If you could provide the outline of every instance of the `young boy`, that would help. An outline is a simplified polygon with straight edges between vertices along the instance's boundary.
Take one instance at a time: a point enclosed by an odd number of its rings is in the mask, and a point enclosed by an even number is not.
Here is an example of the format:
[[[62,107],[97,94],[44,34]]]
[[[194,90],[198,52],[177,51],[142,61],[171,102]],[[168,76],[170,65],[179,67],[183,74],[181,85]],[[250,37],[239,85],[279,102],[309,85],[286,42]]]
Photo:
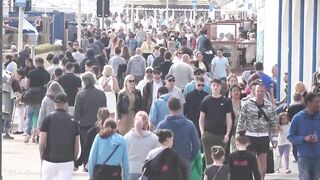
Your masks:
[[[249,142],[248,138],[245,136],[238,136],[236,140],[236,143],[237,151],[231,153],[229,157],[228,162],[230,169],[230,180],[238,180],[240,176],[242,180],[260,180],[261,178],[258,168],[257,161],[256,157],[253,154],[246,150],[247,146],[248,146]]]

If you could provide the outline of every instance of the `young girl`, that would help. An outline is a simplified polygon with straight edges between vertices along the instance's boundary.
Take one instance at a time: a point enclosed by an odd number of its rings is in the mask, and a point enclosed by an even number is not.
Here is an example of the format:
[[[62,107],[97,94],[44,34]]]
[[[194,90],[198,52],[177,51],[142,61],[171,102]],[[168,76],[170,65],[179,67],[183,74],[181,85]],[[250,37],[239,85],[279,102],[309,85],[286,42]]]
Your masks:
[[[286,174],[291,173],[291,171],[289,169],[289,159],[290,147],[291,145],[287,138],[289,129],[290,127],[289,117],[287,113],[285,112],[280,114],[279,113],[278,126],[279,131],[278,136],[278,148],[280,156],[278,160],[278,164],[279,164],[277,171],[277,172],[281,172],[279,170],[281,166],[281,160],[284,155],[285,160]]]
[[[205,173],[204,180],[228,180],[229,178],[229,166],[223,164],[224,162],[225,152],[223,147],[219,146],[213,146],[211,149],[211,155],[214,162],[214,163],[206,168]]]

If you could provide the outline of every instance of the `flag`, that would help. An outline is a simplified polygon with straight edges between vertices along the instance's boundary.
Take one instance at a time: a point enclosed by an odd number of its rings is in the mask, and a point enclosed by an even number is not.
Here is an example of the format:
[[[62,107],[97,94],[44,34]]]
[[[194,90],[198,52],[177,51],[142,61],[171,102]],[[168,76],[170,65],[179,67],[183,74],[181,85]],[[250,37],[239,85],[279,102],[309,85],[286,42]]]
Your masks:
[[[23,19],[23,30],[33,31],[35,33],[36,37],[38,36],[38,32],[36,28],[28,21],[24,18]]]

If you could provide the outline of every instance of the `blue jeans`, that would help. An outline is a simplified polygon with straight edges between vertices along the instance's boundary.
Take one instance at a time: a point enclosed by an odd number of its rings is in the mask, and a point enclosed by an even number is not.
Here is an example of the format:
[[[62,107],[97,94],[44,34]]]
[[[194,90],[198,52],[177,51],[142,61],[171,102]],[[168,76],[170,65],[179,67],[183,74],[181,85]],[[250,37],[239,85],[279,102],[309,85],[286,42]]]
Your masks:
[[[299,177],[300,180],[319,180],[320,178],[320,158],[314,159],[308,159],[300,157],[298,159]]]
[[[27,120],[26,127],[27,125],[26,132],[29,136],[30,134],[31,136],[32,126],[33,120],[32,122],[33,116],[36,112],[37,114],[38,115],[40,108],[41,105],[39,104],[35,104],[33,105],[27,105]],[[39,128],[41,128],[40,126]]]
[[[7,135],[10,131],[11,129],[11,124],[13,119],[12,118],[13,111],[14,107],[14,100],[16,99],[11,99],[10,102],[10,108],[8,118],[4,120],[4,127],[3,125],[4,129],[4,131]]]

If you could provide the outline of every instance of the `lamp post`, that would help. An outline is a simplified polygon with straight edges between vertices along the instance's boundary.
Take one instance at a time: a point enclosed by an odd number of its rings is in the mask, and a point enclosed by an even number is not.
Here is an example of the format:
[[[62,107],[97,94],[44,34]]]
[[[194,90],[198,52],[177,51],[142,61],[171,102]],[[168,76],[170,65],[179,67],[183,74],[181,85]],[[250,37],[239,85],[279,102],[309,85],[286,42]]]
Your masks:
[[[131,0],[131,29],[132,27],[131,31],[133,32],[134,28],[134,7],[133,0]]]
[[[170,24],[169,23],[169,0],[167,0],[166,3],[166,25]]]
[[[2,61],[3,55],[2,51],[3,43],[3,10],[3,0],[0,0],[0,70],[0,101],[1,105],[0,107],[2,107]],[[0,137],[0,180],[2,180],[2,156],[3,158],[2,149],[2,137]],[[2,108],[0,108],[0,118],[2,121]],[[2,129],[3,125],[4,124],[0,123],[0,129]]]
[[[81,26],[82,21],[81,16],[81,0],[78,0],[78,17],[77,22],[78,20],[77,25],[78,23],[77,36],[77,40],[81,48],[81,34],[82,24]]]

